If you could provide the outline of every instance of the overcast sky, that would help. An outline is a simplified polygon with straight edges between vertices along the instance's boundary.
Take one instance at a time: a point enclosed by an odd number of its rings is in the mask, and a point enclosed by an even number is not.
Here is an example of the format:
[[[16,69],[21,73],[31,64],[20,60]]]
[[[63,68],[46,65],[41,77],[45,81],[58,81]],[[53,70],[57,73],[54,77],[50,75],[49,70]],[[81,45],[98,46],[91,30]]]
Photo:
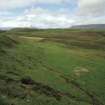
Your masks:
[[[73,25],[88,24],[104,24],[105,22],[105,0],[0,0],[0,27],[28,27],[47,28],[67,28]]]

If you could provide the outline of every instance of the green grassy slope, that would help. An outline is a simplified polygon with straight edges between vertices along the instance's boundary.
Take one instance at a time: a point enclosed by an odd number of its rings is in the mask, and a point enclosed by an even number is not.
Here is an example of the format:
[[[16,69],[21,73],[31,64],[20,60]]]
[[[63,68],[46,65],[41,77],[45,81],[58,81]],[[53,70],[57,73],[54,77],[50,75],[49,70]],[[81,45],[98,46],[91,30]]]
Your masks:
[[[5,32],[0,33],[0,105],[44,105],[42,104],[51,105],[104,105],[105,103],[105,64],[105,31],[77,30],[45,30],[23,29],[16,29]]]

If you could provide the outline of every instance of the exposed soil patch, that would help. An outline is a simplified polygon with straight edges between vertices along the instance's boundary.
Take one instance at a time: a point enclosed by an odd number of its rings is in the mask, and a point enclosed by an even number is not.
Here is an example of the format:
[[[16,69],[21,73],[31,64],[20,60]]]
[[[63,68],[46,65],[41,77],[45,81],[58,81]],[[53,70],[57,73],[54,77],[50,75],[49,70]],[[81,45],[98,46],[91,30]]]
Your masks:
[[[89,73],[89,70],[86,68],[81,67],[77,67],[76,69],[75,67],[74,73],[77,77],[78,75],[78,77],[87,73]]]
[[[37,41],[40,41],[44,39],[45,38],[38,37],[34,37],[36,36],[32,37],[20,36],[20,38],[25,39]]]
[[[52,88],[47,85],[45,85],[41,83],[33,81],[30,77],[26,77],[26,78],[21,79],[21,83],[25,85],[31,85],[33,90],[36,91],[41,94],[45,94],[45,95],[53,97],[57,99],[58,100],[60,100],[62,96],[61,97],[61,92],[56,90]]]

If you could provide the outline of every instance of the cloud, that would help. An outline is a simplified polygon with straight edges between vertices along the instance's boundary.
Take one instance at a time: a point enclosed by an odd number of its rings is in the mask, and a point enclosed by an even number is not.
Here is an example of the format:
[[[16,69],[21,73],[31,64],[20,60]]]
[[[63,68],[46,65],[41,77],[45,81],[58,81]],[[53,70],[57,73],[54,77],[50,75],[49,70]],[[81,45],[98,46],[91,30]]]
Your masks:
[[[79,24],[98,24],[105,23],[105,0],[67,0],[1,0],[0,3],[0,27],[28,27],[47,28],[67,28],[74,24],[74,25]],[[74,5],[72,5],[70,4],[74,3]],[[50,6],[50,5],[54,7],[53,8],[51,7]],[[70,5],[70,8],[69,6]]]
[[[74,25],[80,25],[93,24],[105,24],[105,16],[102,16],[98,17],[75,17],[74,20],[75,20],[73,24]]]
[[[97,16],[104,15],[105,13],[105,0],[78,0],[78,12],[77,10],[78,14],[78,15],[85,16]]]
[[[6,27],[4,26],[9,27],[30,27],[45,28],[66,28],[71,26],[71,24],[75,21],[69,18],[71,17],[67,14],[69,13],[64,12],[67,10],[61,9],[57,11],[49,11],[48,9],[38,8],[30,8],[32,9],[25,10],[25,12],[21,15],[11,19],[3,20],[0,22],[2,27]]]
[[[70,18],[69,14],[70,14],[68,9],[62,7],[63,4],[66,4],[71,2],[73,0],[1,0],[0,5],[0,27],[32,27],[30,26],[41,28],[61,28],[70,27],[71,23],[72,25],[73,20],[67,18]],[[50,9],[50,7],[46,7],[46,10],[43,6],[43,4],[45,4],[49,5],[49,4],[53,5],[58,6],[56,10],[55,8],[54,12],[53,9]],[[41,8],[39,4],[41,4],[42,7]],[[37,4],[38,4],[36,8],[35,5]],[[19,11],[22,11],[20,14]],[[17,10],[16,12],[13,10]]]

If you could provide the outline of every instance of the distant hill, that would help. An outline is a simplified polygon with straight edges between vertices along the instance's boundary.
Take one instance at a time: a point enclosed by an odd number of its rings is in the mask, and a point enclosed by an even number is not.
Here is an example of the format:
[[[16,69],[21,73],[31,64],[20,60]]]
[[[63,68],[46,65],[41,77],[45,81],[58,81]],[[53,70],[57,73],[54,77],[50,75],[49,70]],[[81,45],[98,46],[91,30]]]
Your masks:
[[[87,25],[77,25],[70,27],[73,29],[105,29],[105,24],[91,24]]]

